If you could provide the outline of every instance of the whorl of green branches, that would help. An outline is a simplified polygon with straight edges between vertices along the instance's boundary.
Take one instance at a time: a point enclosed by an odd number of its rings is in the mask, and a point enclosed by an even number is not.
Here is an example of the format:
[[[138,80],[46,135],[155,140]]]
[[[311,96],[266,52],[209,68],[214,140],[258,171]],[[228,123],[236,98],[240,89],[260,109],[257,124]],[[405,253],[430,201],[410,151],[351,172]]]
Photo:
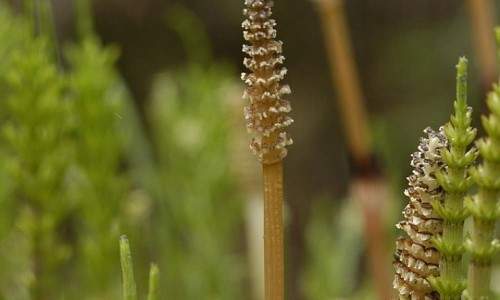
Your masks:
[[[0,1],[0,138],[0,174],[8,179],[0,198],[2,209],[0,227],[0,249],[7,248],[16,253],[28,253],[21,258],[0,257],[0,270],[16,261],[22,266],[29,265],[29,280],[18,279],[18,268],[0,271],[0,282],[10,282],[0,285],[0,297],[29,289],[33,299],[57,299],[64,295],[71,298],[85,289],[87,297],[109,297],[118,290],[114,271],[115,241],[119,234],[122,208],[127,190],[128,174],[123,167],[124,147],[119,126],[126,97],[122,83],[114,67],[118,54],[114,47],[104,47],[90,30],[81,34],[81,40],[67,47],[62,47],[66,64],[64,70],[60,63],[59,51],[52,22],[51,9],[48,1],[26,1],[22,13],[16,15]],[[9,245],[6,236],[13,236],[15,232],[18,236],[16,240],[26,241],[26,249]],[[60,287],[60,281],[69,277],[75,284]],[[83,6],[89,6],[86,0],[80,0]],[[18,223],[29,224],[18,229]]]
[[[472,176],[479,189],[476,195],[466,201],[466,205],[473,218],[473,223],[471,235],[465,244],[471,258],[469,268],[467,293],[471,299],[489,299],[490,294],[491,267],[493,258],[499,247],[499,243],[495,236],[495,231],[496,221],[499,215],[498,206],[498,199],[500,191],[500,86],[496,84],[493,89],[493,91],[488,94],[487,105],[491,113],[488,117],[483,116],[481,120],[487,136],[476,143],[483,163],[470,171]]]
[[[6,196],[10,202],[10,217],[14,223],[18,221],[20,211],[29,210],[32,225],[24,233],[31,241],[30,259],[34,267],[33,271],[35,278],[30,285],[32,297],[49,297],[53,291],[57,290],[57,275],[71,256],[71,246],[67,238],[57,233],[66,225],[66,220],[73,203],[64,200],[68,198],[69,186],[65,180],[74,153],[71,141],[69,120],[66,116],[71,113],[71,105],[65,98],[64,89],[65,83],[54,62],[49,56],[48,43],[46,37],[29,38],[30,30],[23,26],[21,43],[12,46],[17,47],[15,51],[0,49],[5,54],[0,77],[1,94],[0,111],[0,155],[5,163],[0,167],[10,179]],[[22,26],[26,23],[10,20]]]
[[[450,122],[444,126],[444,132],[448,141],[448,147],[441,152],[442,158],[446,167],[435,174],[439,184],[445,192],[444,202],[437,200],[433,202],[434,211],[443,219],[443,232],[439,237],[435,238],[434,243],[440,254],[440,276],[430,280],[434,287],[440,293],[440,299],[459,300],[465,287],[462,260],[464,251],[463,242],[463,232],[464,222],[467,217],[467,212],[464,206],[464,199],[472,183],[468,170],[477,157],[477,149],[469,147],[475,138],[477,130],[471,127],[471,119],[472,110],[467,104],[467,69],[468,63],[466,58],[460,58],[457,68],[457,85],[456,100],[454,104],[454,113],[451,117]]]

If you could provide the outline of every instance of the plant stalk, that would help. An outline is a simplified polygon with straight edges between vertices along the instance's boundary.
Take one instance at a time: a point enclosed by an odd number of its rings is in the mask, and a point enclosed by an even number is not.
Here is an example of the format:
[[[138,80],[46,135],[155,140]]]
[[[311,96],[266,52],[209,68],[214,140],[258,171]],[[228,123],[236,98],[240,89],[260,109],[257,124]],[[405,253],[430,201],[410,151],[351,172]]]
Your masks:
[[[370,270],[376,283],[377,291],[379,299],[390,299],[390,270],[383,261],[387,256],[388,250],[386,246],[381,212],[384,199],[376,194],[363,192],[357,193],[358,190],[377,188],[381,190],[387,189],[387,182],[377,171],[373,166],[372,159],[374,155],[371,145],[367,113],[364,103],[364,97],[354,57],[347,19],[345,15],[344,0],[314,0],[317,4],[322,23],[326,48],[329,59],[333,82],[338,91],[338,104],[340,109],[346,137],[355,168],[370,175],[356,173],[357,177],[351,184],[351,191],[355,192],[363,210],[364,228],[367,244]]]
[[[492,28],[494,28],[495,22],[495,3],[491,0],[467,0],[468,7],[472,29],[473,44],[475,48],[476,56],[479,63],[481,76],[481,84],[483,92],[488,90],[493,82],[494,82],[497,75],[496,50],[494,38],[492,34]]]
[[[493,259],[499,249],[499,241],[495,237],[495,228],[499,213],[498,210],[498,201],[500,193],[500,155],[500,86],[495,85],[493,91],[489,93],[487,101],[488,108],[491,112],[489,116],[483,116],[482,121],[483,126],[488,136],[476,143],[480,154],[483,160],[482,164],[471,170],[472,177],[479,188],[478,193],[466,202],[467,208],[473,218],[473,225],[470,239],[468,239],[465,245],[471,256],[469,267],[467,293],[471,300],[490,299],[491,269]]]
[[[482,262],[478,261],[472,261],[469,267],[468,282],[468,293],[471,300],[482,299],[490,295],[491,264],[486,261]],[[475,219],[473,224],[472,235],[472,242],[476,245],[481,245],[486,248],[490,244],[493,237],[495,222],[491,221],[483,221]]]
[[[474,216],[470,242],[471,246],[472,257],[469,265],[467,290],[469,298],[473,300],[489,299],[490,293],[492,254],[492,243],[495,234],[495,220],[483,218],[479,216]],[[476,205],[490,211],[496,211],[496,205],[498,192],[482,190],[476,198]]]
[[[156,264],[152,264],[150,268],[149,279],[149,287],[147,300],[158,300],[158,296],[159,276],[159,269],[157,265]]]
[[[247,128],[254,136],[249,146],[261,162],[263,171],[264,217],[264,286],[266,300],[284,300],[284,276],[283,189],[283,166],[282,161],[287,155],[286,147],[294,143],[285,129],[294,122],[288,115],[291,110],[290,102],[285,97],[291,93],[290,87],[281,83],[288,71],[282,65],[285,58],[282,54],[283,42],[276,40],[276,21],[272,18],[272,8],[274,4],[272,0],[244,0],[246,7],[243,12],[246,18],[242,24],[244,39],[249,43],[243,46],[243,52],[247,54],[242,64],[251,72],[242,74],[242,79],[247,86],[242,98],[249,100],[249,105],[244,109]]]
[[[434,287],[440,294],[441,299],[460,300],[465,286],[463,275],[462,257],[465,250],[463,244],[463,228],[467,213],[464,206],[464,199],[471,185],[471,179],[469,173],[469,169],[477,157],[477,152],[475,148],[467,149],[474,140],[476,135],[476,130],[471,127],[472,112],[467,103],[467,76],[468,62],[466,58],[460,58],[457,68],[457,79],[456,100],[454,104],[454,113],[451,117],[451,121],[443,127],[444,132],[448,141],[448,147],[441,152],[446,169],[436,174],[437,181],[445,193],[443,203],[439,198],[434,201],[433,206],[436,212],[443,220],[443,233],[433,241],[441,256],[439,267],[439,277],[430,280]]]
[[[125,235],[120,238],[120,251],[122,274],[122,291],[124,300],[137,300],[137,292],[135,280],[134,275],[133,265],[130,247],[128,239]]]
[[[371,158],[370,139],[367,118],[367,113],[364,107],[363,102],[364,96],[362,91],[353,53],[348,26],[344,10],[344,4],[342,0],[314,0],[318,6],[318,11],[321,17],[327,51],[333,76],[334,84],[337,88],[339,93],[338,102],[340,108],[342,112],[341,116],[343,121],[350,149],[354,160],[365,164]]]
[[[265,291],[265,300],[284,300],[284,247],[283,216],[283,166],[282,161],[274,164],[263,164],[264,198],[264,231]]]

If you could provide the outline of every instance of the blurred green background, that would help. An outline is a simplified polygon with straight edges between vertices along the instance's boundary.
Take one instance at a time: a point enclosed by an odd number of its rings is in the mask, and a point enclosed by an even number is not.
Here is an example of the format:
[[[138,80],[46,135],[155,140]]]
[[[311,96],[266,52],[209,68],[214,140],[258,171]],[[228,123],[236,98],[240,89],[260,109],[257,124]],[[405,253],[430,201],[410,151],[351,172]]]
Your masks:
[[[248,152],[242,112],[241,54],[242,1],[226,0],[96,0],[91,5],[83,0],[23,1],[9,0],[0,5],[0,299],[120,299],[119,235],[127,233],[131,242],[140,294],[146,294],[149,262],[160,264],[160,299],[209,299],[214,300],[261,299],[259,165]],[[280,39],[284,40],[295,125],[290,129],[295,142],[285,163],[286,205],[287,300],[375,299],[363,235],[361,211],[349,194],[349,184],[356,175],[351,165],[324,44],[320,20],[312,0],[276,1],[274,12]],[[408,162],[423,128],[440,126],[448,120],[455,91],[455,63],[461,54],[471,58],[470,102],[476,111],[484,111],[484,90],[490,83],[482,83],[467,1],[402,1],[346,0],[348,22],[368,112],[378,164],[391,185],[384,212],[387,257],[380,257],[389,267],[395,223],[406,200],[401,193],[410,170]]]

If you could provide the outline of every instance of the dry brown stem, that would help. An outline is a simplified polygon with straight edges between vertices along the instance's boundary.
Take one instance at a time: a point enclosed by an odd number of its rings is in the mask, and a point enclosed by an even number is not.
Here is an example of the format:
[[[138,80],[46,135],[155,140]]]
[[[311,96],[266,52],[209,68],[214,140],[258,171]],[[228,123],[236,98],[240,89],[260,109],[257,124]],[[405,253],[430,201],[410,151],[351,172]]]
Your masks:
[[[338,102],[349,148],[352,156],[354,165],[359,169],[364,169],[369,166],[373,155],[366,110],[364,106],[364,98],[354,58],[347,22],[345,15],[343,0],[313,0],[317,3],[319,13],[321,17],[327,51],[329,57],[333,82],[338,91]],[[381,213],[381,206],[386,196],[387,182],[380,176],[360,176],[354,180],[351,186],[351,192],[354,198],[361,203],[364,219],[364,230],[367,243],[370,269],[375,283],[379,299],[387,300],[391,298],[389,269],[386,262],[387,253],[384,230]]]
[[[294,121],[287,115],[291,110],[290,104],[284,97],[291,93],[290,87],[281,83],[287,72],[283,66],[284,58],[282,54],[283,43],[276,39],[276,21],[271,18],[273,2],[269,0],[245,0],[246,9],[243,11],[246,18],[242,25],[244,30],[243,35],[248,44],[243,46],[243,51],[247,56],[244,60],[244,64],[249,71],[241,76],[247,86],[243,98],[250,102],[245,109],[245,117],[247,121],[247,127],[253,136],[250,146],[262,164],[263,168],[264,190],[264,246],[265,300],[284,300],[284,255],[283,232],[283,168],[282,161],[287,154],[287,146],[293,144],[285,129]]]
[[[325,42],[333,76],[334,84],[337,88],[339,96],[338,103],[341,110],[341,115],[349,145],[354,161],[359,164],[366,164],[371,157],[370,139],[367,120],[367,113],[363,104],[363,95],[358,74],[355,64],[348,28],[343,5],[343,1],[337,0],[314,0],[317,2],[322,22],[325,38]]]
[[[473,43],[478,60],[480,65],[480,69],[482,85],[484,91],[488,90],[493,82],[495,81],[497,75],[496,48],[493,29],[495,25],[495,6],[492,0],[467,0],[468,4],[472,27]]]
[[[265,275],[265,300],[284,300],[284,269],[283,216],[283,171],[282,162],[274,164],[268,165],[263,165],[264,195],[264,235],[265,239],[264,243]]]

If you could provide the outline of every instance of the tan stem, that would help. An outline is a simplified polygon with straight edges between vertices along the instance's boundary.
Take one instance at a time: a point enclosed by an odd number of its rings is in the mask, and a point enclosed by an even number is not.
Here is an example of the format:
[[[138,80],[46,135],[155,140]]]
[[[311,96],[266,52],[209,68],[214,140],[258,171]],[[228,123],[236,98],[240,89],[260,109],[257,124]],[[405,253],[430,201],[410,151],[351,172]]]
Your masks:
[[[247,245],[248,259],[250,267],[250,276],[253,294],[252,300],[264,300],[264,255],[263,251],[264,246],[263,235],[264,230],[262,221],[263,219],[264,213],[263,209],[264,205],[260,191],[258,194],[250,194],[246,203],[246,217]]]
[[[493,2],[490,0],[467,0],[469,7],[472,29],[473,40],[476,54],[480,65],[480,69],[483,88],[488,89],[495,80],[497,72],[496,53],[496,48],[493,28],[495,25],[495,11]]]
[[[390,272],[388,260],[388,252],[381,212],[383,203],[388,196],[388,188],[385,180],[377,178],[366,178],[353,181],[351,188],[351,193],[354,198],[359,204],[362,210],[364,222],[364,229],[365,239],[367,243],[369,269],[374,281],[379,300],[392,299],[392,290],[390,286]]]
[[[358,74],[356,68],[346,19],[343,6],[343,1],[339,0],[316,0],[318,4],[319,12],[321,16],[325,38],[325,42],[330,62],[334,83],[337,88],[339,96],[338,102],[350,149],[354,160],[357,164],[364,165],[370,159],[371,151],[367,119],[367,113],[363,105],[363,95]]]
[[[362,168],[368,164],[372,156],[372,152],[367,114],[364,104],[364,98],[354,58],[344,7],[343,0],[315,0],[318,5],[318,10],[321,16],[327,51],[329,57],[333,82],[338,91],[338,101],[350,151],[353,157],[353,161],[357,168]],[[363,210],[365,238],[367,241],[370,269],[375,282],[379,299],[391,299],[391,294],[388,264],[386,258],[384,225],[382,221],[381,206],[386,195],[383,190],[388,186],[384,178],[359,178],[354,180],[352,189],[353,197],[360,202]]]
[[[489,278],[491,278],[491,267],[487,265],[481,265],[470,265],[468,273],[468,286],[467,290],[470,300],[479,300],[486,299],[490,293]]]
[[[265,278],[265,300],[284,300],[284,268],[283,215],[283,167],[281,162],[270,165],[263,165],[264,195],[264,244]]]

